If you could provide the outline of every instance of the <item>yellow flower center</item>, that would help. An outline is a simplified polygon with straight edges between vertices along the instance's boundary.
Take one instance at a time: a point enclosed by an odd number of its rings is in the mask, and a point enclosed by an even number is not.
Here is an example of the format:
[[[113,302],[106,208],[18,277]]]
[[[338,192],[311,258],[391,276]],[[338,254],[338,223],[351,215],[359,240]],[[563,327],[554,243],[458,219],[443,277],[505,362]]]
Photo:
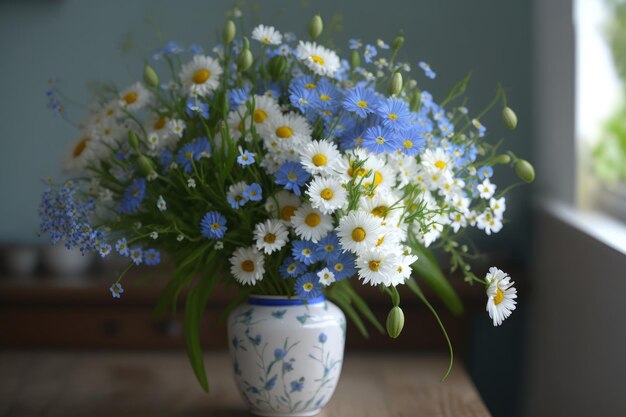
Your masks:
[[[407,139],[403,143],[404,148],[409,149],[411,149],[413,146],[413,142]]]
[[[321,191],[320,196],[325,200],[329,200],[333,198],[334,194],[331,188],[326,188]]]
[[[241,263],[241,269],[246,272],[253,272],[255,268],[254,267],[254,262],[251,260],[246,260]]]
[[[505,296],[503,292],[500,288],[497,288],[495,298],[494,296],[494,301],[495,305],[498,305],[504,300]]]
[[[220,227],[220,224],[217,223],[213,223],[211,226],[213,230],[217,230],[220,229],[221,225]]]
[[[382,262],[375,260],[371,260],[368,265],[371,271],[377,272],[379,270],[380,264]]]
[[[296,208],[293,206],[286,206],[282,208],[281,213],[281,218],[286,221],[290,220],[293,215],[294,215]]]
[[[202,84],[206,82],[210,77],[211,76],[211,72],[206,69],[203,68],[196,71],[193,76],[192,79],[195,84]]]
[[[394,121],[397,120],[398,117],[397,114],[393,113],[389,113],[388,115],[389,119]]]
[[[378,247],[384,243],[385,237],[386,236],[383,236],[377,240],[376,247]]]
[[[287,139],[291,137],[293,135],[293,131],[290,127],[286,126],[281,126],[276,129],[276,134],[279,138],[283,139]]]
[[[363,241],[366,237],[366,231],[361,227],[356,227],[352,232],[352,238],[355,242],[359,242]]]
[[[270,41],[271,40],[267,37],[263,37],[262,40],[263,43],[268,44]]]
[[[308,292],[309,290],[310,292],[313,288],[314,287],[312,283],[308,282],[303,285],[303,289]]]
[[[373,209],[372,208],[371,214],[377,217],[381,217],[382,218],[386,217],[387,214],[389,210],[387,206],[378,206]]]
[[[134,188],[131,192],[132,196],[135,197],[139,194],[140,190],[139,188]]]
[[[311,83],[307,83],[306,85],[305,83],[305,88],[309,89],[313,89],[317,86],[315,84]]]
[[[325,63],[324,59],[321,56],[317,55],[311,55],[310,58],[312,61],[319,65],[322,65],[322,67]]]
[[[289,173],[288,175],[288,179],[291,181],[295,181],[297,179],[297,175],[294,173]]]
[[[375,140],[378,144],[382,144],[381,145],[385,143],[385,141],[384,137],[380,136],[378,136]]]
[[[189,151],[185,152],[185,157],[189,159],[192,159],[193,157],[193,153],[192,151]]]
[[[89,141],[89,139],[87,138],[83,138],[83,139],[79,141],[77,145],[74,148],[72,154],[74,158],[78,157],[83,153],[86,148]]]
[[[319,225],[321,221],[321,220],[320,216],[316,213],[310,213],[306,216],[305,221],[305,223],[310,227],[315,227]]]
[[[437,160],[434,164],[436,168],[440,169],[440,170],[444,169],[447,165],[444,161],[441,160]]]
[[[362,100],[361,100],[357,102],[356,105],[361,108],[366,108],[368,107],[367,102],[366,102]]]
[[[343,264],[339,263],[338,263],[336,264],[335,264],[334,268],[335,270],[340,272],[341,271],[342,271],[344,267],[343,268]]]
[[[127,93],[123,96],[123,99],[127,105],[130,105],[136,102],[138,98],[138,94],[136,92],[132,91]]]
[[[327,161],[327,157],[324,154],[318,153],[312,157],[312,161],[315,166],[317,166],[317,167],[326,165]]]
[[[320,99],[323,101],[328,101],[332,98],[331,97],[325,94],[321,94],[323,95],[320,95]]]
[[[330,245],[326,245],[324,249],[328,252],[332,252],[334,250],[334,246],[329,244]]]
[[[268,115],[264,110],[260,109],[255,109],[253,113],[253,119],[255,123],[263,123],[268,117]]]
[[[276,241],[276,237],[275,235],[271,233],[267,233],[264,237],[264,242],[272,244],[273,243]]]
[[[166,119],[164,117],[160,117],[154,124],[153,126],[155,130],[159,130],[163,128],[164,127],[166,123]]]

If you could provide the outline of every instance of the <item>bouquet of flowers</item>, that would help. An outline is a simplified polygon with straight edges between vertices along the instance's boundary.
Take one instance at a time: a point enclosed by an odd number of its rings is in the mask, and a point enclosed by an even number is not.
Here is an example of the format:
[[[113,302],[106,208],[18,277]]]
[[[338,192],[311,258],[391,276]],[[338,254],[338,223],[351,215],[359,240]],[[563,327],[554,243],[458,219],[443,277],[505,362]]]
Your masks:
[[[470,262],[476,255],[461,233],[472,226],[492,235],[502,228],[506,201],[493,182],[494,165],[510,165],[522,180],[530,183],[535,176],[531,164],[485,141],[486,127],[479,121],[488,109],[501,102],[505,125],[514,129],[517,122],[501,87],[487,110],[472,117],[463,99],[469,76],[454,85],[445,99],[438,103],[421,85],[436,74],[424,61],[419,64],[424,73],[412,75],[410,65],[397,59],[405,39],[399,36],[389,45],[382,40],[363,46],[360,40],[351,40],[347,59],[317,41],[323,29],[322,19],[316,15],[309,24],[309,40],[298,40],[293,33],[282,33],[270,26],[258,25],[248,38],[237,39],[234,20],[227,20],[221,44],[206,53],[196,45],[187,50],[172,42],[152,56],[164,68],[161,72],[146,65],[142,80],[120,90],[111,85],[100,85],[79,137],[69,152],[66,167],[78,176],[60,187],[48,187],[41,202],[42,231],[71,248],[98,252],[103,258],[114,252],[128,258],[128,266],[110,288],[113,297],[121,297],[123,275],[133,266],[159,264],[162,250],[171,257],[175,270],[163,294],[161,308],[174,306],[182,290],[186,289],[185,332],[192,363],[199,378],[204,372],[198,337],[198,322],[216,281],[241,288],[233,307],[251,293],[312,299],[322,294],[336,302],[365,334],[363,318],[384,329],[352,286],[362,284],[376,286],[391,297],[392,307],[386,323],[389,336],[398,337],[404,322],[397,286],[406,285],[428,304],[412,272],[435,291],[452,311],[460,311],[461,304],[428,248],[439,248],[449,255],[452,270],[460,270],[467,281],[486,286],[487,311],[497,326],[515,310],[516,290],[507,274],[494,267],[481,279],[472,272]],[[49,91],[51,109],[61,112],[63,106],[54,86]],[[169,72],[169,81],[162,83],[164,72]]]

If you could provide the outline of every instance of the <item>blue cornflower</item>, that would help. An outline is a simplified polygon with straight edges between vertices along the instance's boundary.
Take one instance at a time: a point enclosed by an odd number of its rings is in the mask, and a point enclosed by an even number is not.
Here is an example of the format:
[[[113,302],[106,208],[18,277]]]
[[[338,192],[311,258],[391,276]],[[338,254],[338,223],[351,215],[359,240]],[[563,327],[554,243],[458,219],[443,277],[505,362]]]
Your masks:
[[[287,57],[288,57],[293,54],[293,51],[290,46],[286,44],[283,44],[274,49],[268,49],[267,51],[267,55],[271,57],[281,55]]]
[[[317,106],[319,100],[316,90],[315,92],[316,86],[313,82],[313,80],[308,77],[301,77],[297,78],[294,78],[289,87],[289,98],[292,105],[304,113]]]
[[[228,90],[227,94],[230,108],[236,108],[245,103],[249,99],[251,90],[251,86],[249,85],[244,86],[246,87]]]
[[[184,49],[174,42],[173,41],[169,41],[164,48],[158,50],[152,55],[153,60],[157,61],[161,59],[165,56],[178,54],[184,52]]]
[[[160,164],[164,167],[168,167],[171,163],[173,161],[174,157],[173,153],[169,150],[165,149],[160,152],[159,157]]]
[[[127,243],[126,238],[122,238],[117,241],[115,245],[115,248],[119,254],[123,256],[127,256],[129,255],[129,251]]]
[[[151,266],[155,266],[159,264],[160,262],[160,252],[156,250],[151,248],[144,252],[143,256],[144,258],[144,263],[147,265]]]
[[[186,104],[186,111],[188,116],[192,117],[197,114],[204,119],[209,119],[209,106],[206,102],[201,101],[199,97],[190,96]]]
[[[493,168],[489,166],[483,166],[477,170],[478,177],[482,180],[486,179],[487,178],[491,178],[493,174]]]
[[[141,248],[134,248],[130,250],[130,256],[131,260],[136,264],[134,265],[139,265],[142,263],[143,259],[143,252]]]
[[[370,89],[361,87],[356,87],[348,92],[345,96],[343,103],[344,110],[355,113],[362,118],[366,118],[368,114],[375,112],[380,100],[374,91]]]
[[[279,269],[280,274],[283,279],[294,278],[300,275],[305,272],[307,268],[304,264],[297,261],[291,256],[287,256],[283,262]]]
[[[295,195],[300,196],[301,192],[300,188],[307,182],[311,175],[298,163],[293,161],[287,161],[279,168],[275,174],[275,183],[283,186],[287,190],[293,191]]]
[[[124,192],[122,199],[120,203],[119,211],[122,213],[133,213],[138,210],[140,205],[145,198],[145,194],[146,180],[142,178],[134,180],[131,184]]]
[[[300,378],[300,380],[295,380],[290,382],[290,393],[299,392],[300,392],[303,390],[304,386],[304,382],[303,378]]]
[[[467,148],[466,151],[466,155],[467,159],[469,162],[473,162],[476,160],[477,156],[477,148],[474,144],[470,144]]]
[[[310,272],[303,275],[296,280],[295,285],[295,289],[296,295],[302,299],[310,299],[318,297],[322,294],[322,289],[318,281],[319,280],[316,274]]]
[[[201,54],[203,52],[203,48],[199,45],[195,44],[191,44],[188,49],[189,49],[189,51],[195,55]]]
[[[402,130],[410,127],[411,117],[410,109],[405,101],[397,98],[388,98],[380,103],[375,112],[381,117],[383,125],[391,127],[397,130]]]
[[[359,49],[362,45],[362,43],[360,39],[350,39],[349,42],[349,49]]]
[[[333,111],[337,108],[339,104],[339,100],[341,93],[337,87],[331,82],[327,79],[323,78],[319,83],[316,91],[318,98],[316,105],[323,110],[329,110]]]
[[[311,241],[297,240],[292,242],[292,254],[294,259],[303,263],[306,265],[310,265],[318,261],[317,256],[315,250],[315,244]]]
[[[102,244],[98,245],[98,251],[101,257],[103,257],[103,258],[110,254],[112,249],[111,245],[106,243],[100,243]]]
[[[356,128],[351,130],[343,132],[338,136],[339,144],[339,148],[342,150],[350,150],[355,148],[361,146],[363,140],[362,136],[364,132],[361,128]]]
[[[245,151],[240,148],[240,154],[237,158],[237,162],[242,166],[250,165],[254,163],[255,163],[255,161],[254,154],[249,152],[250,151],[246,150]]]
[[[211,145],[206,137],[201,137],[193,141],[184,145],[176,155],[176,162],[183,167],[184,171],[189,174],[193,171],[192,161],[197,161],[204,157],[209,157],[211,150]]]
[[[316,245],[316,254],[318,259],[323,261],[330,262],[338,257],[341,253],[341,249],[337,235],[334,232],[329,234],[325,237],[320,240]]]
[[[326,334],[322,332],[323,333],[320,333],[318,338],[319,342],[323,344],[327,342],[328,338]]]
[[[436,73],[431,69],[430,65],[423,61],[419,62],[420,69],[421,67],[423,71],[424,70],[425,76],[431,79],[433,79],[436,77]]]
[[[376,48],[372,45],[367,44],[365,48],[363,55],[367,63],[371,63],[372,62],[372,58],[376,56],[377,52]]]
[[[415,125],[414,127],[399,132],[400,148],[405,155],[411,156],[415,156],[421,151],[425,144],[425,139],[422,134],[423,130]]]
[[[205,215],[201,221],[200,226],[201,234],[208,239],[215,240],[223,238],[227,230],[226,223],[226,218],[220,213],[216,211],[208,211]]]
[[[114,299],[115,298],[120,298],[120,295],[125,292],[121,284],[119,283],[115,283],[110,287],[110,291]]]
[[[340,67],[335,73],[333,77],[334,78],[339,81],[344,81],[348,79],[351,71],[352,69],[350,64],[348,60],[344,59],[341,59],[340,63]]]
[[[285,32],[283,35],[283,39],[287,42],[293,42],[297,40],[297,39],[296,35],[292,32]]]
[[[276,359],[281,359],[285,357],[286,356],[286,352],[284,349],[280,348],[276,348],[274,352],[274,355]]]
[[[363,135],[363,141],[361,146],[375,153],[393,152],[401,146],[400,141],[400,136],[389,127],[374,126],[367,129]]]
[[[261,186],[257,183],[253,183],[246,188],[243,193],[244,198],[245,198],[250,201],[261,201],[262,197],[262,190]]]
[[[340,281],[353,276],[356,272],[355,261],[354,256],[347,252],[343,252],[333,261],[326,264],[327,268],[333,272],[337,281]]]

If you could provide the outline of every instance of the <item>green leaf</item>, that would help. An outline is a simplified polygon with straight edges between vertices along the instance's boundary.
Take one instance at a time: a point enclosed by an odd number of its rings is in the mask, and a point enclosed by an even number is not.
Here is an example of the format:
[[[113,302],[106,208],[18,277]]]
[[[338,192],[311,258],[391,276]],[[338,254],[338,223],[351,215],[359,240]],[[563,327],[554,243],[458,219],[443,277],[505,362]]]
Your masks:
[[[443,302],[448,309],[455,315],[460,315],[463,311],[463,306],[460,299],[452,287],[439,267],[436,259],[430,250],[416,243],[412,242],[411,246],[415,253],[419,258],[416,262],[412,264],[412,268],[417,275],[419,275]]]
[[[441,103],[441,107],[445,107],[447,103],[456,99],[464,94],[471,78],[472,72],[470,71],[463,79],[455,83],[450,89],[447,96]]]
[[[345,280],[336,284],[342,285],[345,289],[345,290],[351,301],[362,315],[381,333],[384,333],[385,330],[379,321],[373,313],[367,304],[357,292],[352,288],[347,280]]]

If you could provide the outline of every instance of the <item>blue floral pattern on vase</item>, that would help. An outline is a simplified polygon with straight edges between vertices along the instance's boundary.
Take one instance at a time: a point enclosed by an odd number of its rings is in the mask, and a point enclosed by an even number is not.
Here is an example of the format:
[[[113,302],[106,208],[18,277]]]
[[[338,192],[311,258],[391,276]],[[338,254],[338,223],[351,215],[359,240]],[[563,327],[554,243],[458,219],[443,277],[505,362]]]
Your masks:
[[[236,382],[241,394],[254,414],[272,416],[307,416],[316,414],[330,400],[339,379],[343,357],[346,323],[344,315],[338,307],[326,300],[312,304],[282,305],[279,309],[264,302],[263,306],[244,304],[231,313],[228,325],[230,348]]]

